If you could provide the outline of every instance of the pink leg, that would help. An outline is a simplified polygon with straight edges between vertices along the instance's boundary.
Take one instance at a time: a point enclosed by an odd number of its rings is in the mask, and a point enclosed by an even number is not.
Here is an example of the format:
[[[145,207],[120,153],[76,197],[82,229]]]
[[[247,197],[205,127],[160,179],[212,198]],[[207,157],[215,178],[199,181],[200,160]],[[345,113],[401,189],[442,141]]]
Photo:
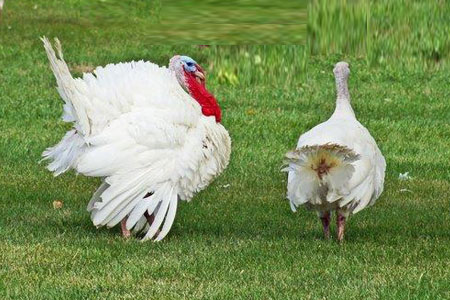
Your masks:
[[[325,239],[329,239],[330,235],[330,230],[329,226],[330,222],[331,214],[328,210],[327,212],[321,212],[320,214],[320,218],[323,226],[323,230]]]
[[[345,224],[346,220],[345,216],[341,215],[342,214],[337,213],[337,238],[339,242],[342,242],[344,237]]]
[[[126,224],[128,217],[125,217],[121,222],[121,226],[122,236],[125,238],[129,238],[131,235],[131,231],[126,228]]]

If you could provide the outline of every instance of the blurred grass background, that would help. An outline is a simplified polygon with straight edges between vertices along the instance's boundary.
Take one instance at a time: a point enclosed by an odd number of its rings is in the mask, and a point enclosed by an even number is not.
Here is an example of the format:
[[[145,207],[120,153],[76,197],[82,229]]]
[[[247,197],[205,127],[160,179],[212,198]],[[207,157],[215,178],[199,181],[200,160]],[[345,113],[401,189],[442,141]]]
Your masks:
[[[448,66],[450,51],[450,1],[440,0],[421,1],[417,0],[380,0],[376,1],[360,0],[311,0],[308,10],[308,21],[307,25],[308,37],[307,46],[309,55],[347,54],[362,57],[366,60],[368,65],[380,64],[386,67],[419,68],[435,69]]]
[[[40,27],[42,31],[48,31],[59,27],[59,31],[84,31],[87,36],[95,35],[99,30],[113,38],[120,39],[133,38],[155,44],[189,44],[193,43],[224,44],[251,44],[304,43],[306,36],[306,12],[307,0],[288,1],[279,3],[269,0],[258,0],[254,1],[242,0],[225,1],[209,0],[205,1],[141,0],[129,0],[125,1],[117,0],[56,0],[36,1],[28,0],[18,1],[6,0],[3,16],[4,26],[10,26],[12,31],[18,24],[36,27]]]

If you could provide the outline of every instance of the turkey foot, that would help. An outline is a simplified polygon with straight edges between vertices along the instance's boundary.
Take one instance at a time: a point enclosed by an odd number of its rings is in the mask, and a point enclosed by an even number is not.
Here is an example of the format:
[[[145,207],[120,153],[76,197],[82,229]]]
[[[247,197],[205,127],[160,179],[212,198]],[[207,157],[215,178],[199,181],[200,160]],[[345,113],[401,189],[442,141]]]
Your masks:
[[[122,236],[125,238],[129,238],[131,235],[131,231],[127,229],[126,224],[128,217],[124,217],[126,218],[122,219],[121,224],[121,228]]]
[[[323,227],[323,231],[325,239],[329,239],[330,235],[330,229],[329,227],[331,214],[330,211],[325,211],[327,212],[322,212],[320,213],[320,217]]]
[[[337,240],[340,242],[342,242],[344,237],[345,224],[346,220],[345,216],[341,215],[342,214],[337,213],[337,220],[336,218],[337,226]]]

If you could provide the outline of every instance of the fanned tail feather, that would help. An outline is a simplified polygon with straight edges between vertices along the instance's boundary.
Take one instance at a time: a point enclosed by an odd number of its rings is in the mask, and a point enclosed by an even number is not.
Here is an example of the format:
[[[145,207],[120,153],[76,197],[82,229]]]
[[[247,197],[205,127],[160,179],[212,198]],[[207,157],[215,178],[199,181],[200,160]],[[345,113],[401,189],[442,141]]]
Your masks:
[[[291,203],[291,208],[295,211],[296,207],[307,202],[314,203],[321,203],[322,193],[326,193],[326,200],[330,203],[337,201],[343,196],[349,193],[347,184],[354,171],[354,167],[352,163],[359,159],[359,155],[352,150],[344,146],[336,144],[325,144],[319,145],[305,146],[290,152],[286,154],[286,161],[287,167],[282,170],[290,172],[287,196]]]
[[[60,43],[58,39],[55,39],[55,43],[56,53],[55,51],[47,38],[43,36],[42,41],[52,70],[57,81],[58,91],[65,104],[64,105],[63,121],[68,122],[73,122],[75,129],[68,132],[58,144],[45,150],[42,155],[45,160],[52,160],[47,168],[56,176],[70,169],[76,168],[79,157],[85,152],[86,146],[85,135],[89,130],[89,124],[85,109],[86,104],[81,93],[78,90],[75,81],[71,75],[68,67],[64,60]]]
[[[79,90],[63,57],[61,45],[58,39],[55,39],[55,46],[57,53],[56,53],[47,37],[40,38],[44,44],[44,47],[52,70],[56,79],[58,87],[58,92],[65,103],[64,108],[63,120],[67,122],[73,122],[78,132],[85,136],[89,135],[90,127],[89,120],[86,111],[88,104],[85,98]]]
[[[52,160],[47,167],[48,170],[54,173],[54,176],[57,176],[65,172],[70,169],[75,168],[77,162],[79,157],[85,150],[85,141],[81,136],[77,134],[76,130],[68,131],[61,141],[56,145],[52,147],[46,149],[42,154],[44,160]]]

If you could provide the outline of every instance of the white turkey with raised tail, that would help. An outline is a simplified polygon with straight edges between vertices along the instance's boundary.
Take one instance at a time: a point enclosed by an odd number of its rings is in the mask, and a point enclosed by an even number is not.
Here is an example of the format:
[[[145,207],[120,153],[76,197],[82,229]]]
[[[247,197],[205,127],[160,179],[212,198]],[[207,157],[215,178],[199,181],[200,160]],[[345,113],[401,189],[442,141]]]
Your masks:
[[[322,222],[325,237],[329,238],[330,233],[329,227],[331,212],[337,211],[337,241],[342,241],[344,236],[345,220],[350,214],[354,214],[373,204],[383,191],[386,162],[375,141],[368,131],[356,118],[350,102],[347,80],[350,73],[349,66],[346,62],[340,62],[335,65],[334,72],[336,82],[337,96],[335,111],[327,121],[320,124],[300,136],[296,150],[286,154],[288,166],[285,170],[289,172],[288,176],[287,197],[294,212],[300,204],[305,204],[308,208],[316,210]]]
[[[204,71],[194,60],[186,56],[174,56],[170,61],[168,68],[144,61],[110,64],[104,67],[97,67],[93,73],[83,74],[82,78],[73,79],[63,58],[60,43],[56,40],[57,56],[47,38],[43,38],[44,46],[58,85],[58,91],[64,102],[63,120],[73,123],[73,128],[63,138],[60,143],[46,150],[42,155],[51,162],[48,167],[56,176],[72,168],[83,175],[103,178],[103,183],[94,194],[88,206],[94,225],[112,227],[121,223],[123,236],[129,236],[132,230],[145,233],[144,239],[162,240],[169,231],[174,221],[178,200],[191,200],[195,193],[207,187],[210,182],[225,169],[229,161],[231,149],[231,141],[227,131],[221,124],[221,111],[214,96],[206,90]]]

